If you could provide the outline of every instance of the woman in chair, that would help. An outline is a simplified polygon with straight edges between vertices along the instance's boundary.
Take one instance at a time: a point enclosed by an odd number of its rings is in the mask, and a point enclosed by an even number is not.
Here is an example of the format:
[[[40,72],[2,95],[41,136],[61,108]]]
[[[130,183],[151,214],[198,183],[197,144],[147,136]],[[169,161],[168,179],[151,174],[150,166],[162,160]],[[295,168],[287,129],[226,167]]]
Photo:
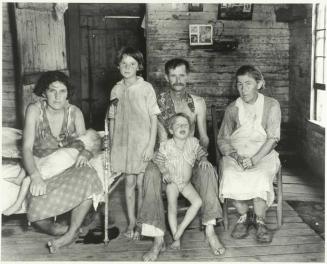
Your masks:
[[[258,91],[264,87],[264,79],[261,73],[256,67],[246,65],[239,68],[236,73],[236,81],[237,87],[240,97],[227,107],[217,140],[218,146],[223,156],[220,169],[222,176],[220,187],[220,199],[228,198],[233,200],[233,204],[240,215],[239,219],[231,234],[235,238],[242,238],[246,237],[250,226],[254,225],[256,229],[256,237],[258,242],[271,242],[272,235],[265,225],[265,219],[266,211],[273,202],[274,198],[273,180],[279,168],[280,164],[278,153],[274,150],[280,138],[280,133],[281,113],[280,106],[277,100],[263,95]],[[248,200],[253,200],[254,215],[249,213]]]
[[[55,253],[60,248],[74,242],[78,236],[78,232],[85,216],[89,210],[92,204],[92,197],[102,193],[102,186],[95,170],[88,166],[88,161],[91,157],[90,152],[84,149],[83,144],[77,147],[80,152],[76,159],[75,165],[61,173],[45,181],[37,168],[34,156],[41,158],[50,155],[70,140],[84,134],[86,130],[82,113],[76,106],[69,104],[68,100],[72,94],[72,87],[69,82],[68,78],[64,73],[57,71],[50,71],[43,74],[35,86],[34,93],[44,99],[29,105],[26,111],[25,124],[23,135],[23,157],[25,169],[31,180],[27,214],[29,221],[33,223],[37,228],[46,233],[60,237],[54,240],[50,240],[47,245],[51,253]],[[53,220],[49,218],[59,215],[71,211],[71,217],[69,226],[53,223]]]

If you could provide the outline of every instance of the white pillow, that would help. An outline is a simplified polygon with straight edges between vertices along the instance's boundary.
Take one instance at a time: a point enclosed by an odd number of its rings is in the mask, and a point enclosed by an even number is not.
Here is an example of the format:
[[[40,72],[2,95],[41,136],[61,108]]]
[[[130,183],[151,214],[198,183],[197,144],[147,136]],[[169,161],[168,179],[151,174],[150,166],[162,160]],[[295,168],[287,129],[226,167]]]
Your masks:
[[[2,157],[11,158],[22,158],[22,130],[17,129],[8,127],[3,127],[2,130]]]

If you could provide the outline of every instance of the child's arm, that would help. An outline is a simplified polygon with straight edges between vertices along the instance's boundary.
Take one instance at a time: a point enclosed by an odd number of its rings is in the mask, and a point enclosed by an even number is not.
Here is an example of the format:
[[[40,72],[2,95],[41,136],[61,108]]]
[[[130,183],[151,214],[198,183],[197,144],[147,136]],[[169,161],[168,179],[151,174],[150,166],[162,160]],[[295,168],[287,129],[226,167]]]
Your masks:
[[[165,183],[169,183],[171,182],[169,173],[168,169],[166,165],[167,158],[166,151],[166,142],[162,142],[160,145],[159,150],[155,156],[153,160],[153,161],[158,167],[163,176],[163,180]]]
[[[152,159],[154,150],[155,143],[157,131],[157,123],[158,123],[157,119],[157,115],[151,115],[150,119],[151,127],[150,134],[150,138],[147,146],[144,152],[143,157],[144,161],[148,161]]]

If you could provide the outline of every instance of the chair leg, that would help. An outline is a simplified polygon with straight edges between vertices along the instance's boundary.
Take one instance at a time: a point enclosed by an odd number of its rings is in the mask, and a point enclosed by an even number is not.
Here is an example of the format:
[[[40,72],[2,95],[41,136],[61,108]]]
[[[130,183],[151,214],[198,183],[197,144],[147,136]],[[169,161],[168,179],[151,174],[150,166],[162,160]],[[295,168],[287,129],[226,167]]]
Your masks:
[[[224,228],[226,232],[229,228],[228,215],[228,199],[224,199],[223,207],[223,211],[224,227]]]

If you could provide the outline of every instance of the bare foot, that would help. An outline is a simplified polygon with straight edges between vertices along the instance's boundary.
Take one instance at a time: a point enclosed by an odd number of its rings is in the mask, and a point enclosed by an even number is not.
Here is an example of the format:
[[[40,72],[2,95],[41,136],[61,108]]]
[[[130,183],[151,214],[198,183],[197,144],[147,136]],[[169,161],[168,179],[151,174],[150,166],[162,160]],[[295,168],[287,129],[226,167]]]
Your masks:
[[[17,212],[22,208],[22,205],[18,203],[16,205],[16,203],[14,204],[2,212],[2,214],[5,214],[3,215],[9,216],[16,213]]]
[[[180,240],[177,240],[173,241],[173,242],[170,246],[171,249],[176,250],[180,250],[181,249]]]
[[[178,227],[178,228],[176,232],[173,237],[173,238],[175,241],[180,240],[180,239],[183,234],[185,230],[183,229],[179,226]]]
[[[134,232],[133,236],[133,240],[140,240],[141,238],[141,234],[139,230],[137,228]]]
[[[165,249],[165,245],[163,237],[155,237],[154,241],[153,246],[148,252],[144,254],[143,259],[143,261],[153,261],[157,260],[158,256],[159,256],[160,252],[164,252],[166,248]]]
[[[71,244],[76,241],[77,237],[78,239],[79,232],[74,233],[68,232],[66,234],[55,240],[50,240],[47,244],[50,253],[52,254],[56,253],[59,249],[65,246],[67,246]]]
[[[133,229],[131,229],[127,228],[125,232],[122,234],[129,239],[133,239],[134,235],[134,233]]]
[[[225,248],[220,241],[214,231],[213,226],[210,227],[209,224],[206,228],[206,235],[207,241],[208,241],[211,248],[215,256],[216,255],[223,255],[225,252]]]

